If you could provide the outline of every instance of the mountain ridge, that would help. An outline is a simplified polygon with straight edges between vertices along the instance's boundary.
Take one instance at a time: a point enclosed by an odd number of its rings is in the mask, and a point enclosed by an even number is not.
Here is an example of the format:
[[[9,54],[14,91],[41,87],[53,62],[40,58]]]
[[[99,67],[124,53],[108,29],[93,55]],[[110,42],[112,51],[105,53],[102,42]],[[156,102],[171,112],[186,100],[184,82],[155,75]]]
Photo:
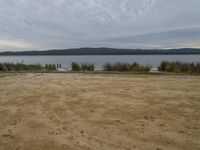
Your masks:
[[[39,51],[35,50],[27,51],[10,51],[0,52],[1,57],[2,56],[9,55],[161,55],[186,54],[200,54],[200,48],[188,48],[170,49],[125,49],[109,48],[103,47],[97,48],[83,47],[85,48],[80,48],[62,49],[54,49]]]

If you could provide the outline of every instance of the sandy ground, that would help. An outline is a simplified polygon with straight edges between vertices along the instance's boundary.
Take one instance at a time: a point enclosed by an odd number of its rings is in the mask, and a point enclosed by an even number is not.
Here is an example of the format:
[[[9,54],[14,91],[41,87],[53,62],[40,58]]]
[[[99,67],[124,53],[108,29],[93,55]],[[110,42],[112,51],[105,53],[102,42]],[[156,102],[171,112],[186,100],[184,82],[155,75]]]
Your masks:
[[[200,76],[165,76],[133,75],[97,75],[75,74],[23,74],[21,75],[0,77],[0,150],[92,150],[174,150],[200,150]]]

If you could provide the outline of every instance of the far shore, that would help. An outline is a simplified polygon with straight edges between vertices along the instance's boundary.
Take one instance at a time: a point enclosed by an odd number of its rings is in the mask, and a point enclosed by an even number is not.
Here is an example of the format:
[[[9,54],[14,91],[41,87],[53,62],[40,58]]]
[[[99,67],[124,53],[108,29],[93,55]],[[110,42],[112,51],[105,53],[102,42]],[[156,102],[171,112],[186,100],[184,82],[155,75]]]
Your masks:
[[[159,75],[176,75],[174,76],[181,75],[200,75],[200,73],[178,73],[162,72],[125,72],[109,71],[92,71],[94,72],[86,71],[78,71],[80,72],[74,71],[34,71],[30,70],[32,71],[14,71],[4,72],[0,71],[0,74],[18,74],[23,73],[21,74],[34,73],[42,73],[49,74],[47,73],[54,74],[112,74],[127,75],[125,74],[130,75],[156,75],[154,76]]]

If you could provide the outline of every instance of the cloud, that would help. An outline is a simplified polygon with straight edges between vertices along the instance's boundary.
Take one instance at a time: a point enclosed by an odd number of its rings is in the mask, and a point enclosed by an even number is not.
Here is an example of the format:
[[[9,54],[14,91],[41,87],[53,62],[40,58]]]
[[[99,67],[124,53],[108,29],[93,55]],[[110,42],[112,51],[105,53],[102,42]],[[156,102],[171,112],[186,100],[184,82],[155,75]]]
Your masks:
[[[16,0],[0,0],[0,40],[9,39],[22,42],[14,49],[38,49],[61,48],[83,47],[88,46],[99,47],[106,46],[110,47],[139,48],[151,48],[153,45],[161,48],[170,47],[179,47],[185,43],[193,43],[196,45],[200,41],[200,37],[198,36],[200,27],[200,8],[199,10],[200,0],[175,0],[171,1],[167,0],[99,0]],[[0,45],[0,51],[10,50],[14,47],[11,42],[7,42],[8,45],[4,46]],[[29,43],[29,47],[20,47],[23,43]]]
[[[33,45],[29,43],[27,43],[11,40],[1,40],[0,38],[0,47],[4,48],[8,50],[11,48],[13,49],[11,50],[24,49],[28,49],[33,48]]]
[[[155,32],[147,34],[141,34],[133,36],[122,37],[114,39],[110,39],[104,40],[110,42],[117,43],[122,42],[126,44],[132,44],[141,45],[139,46],[145,45],[150,48],[157,48],[162,47],[160,48],[165,48],[165,46],[172,47],[184,47],[186,44],[191,46],[189,47],[196,47],[196,45],[199,45],[200,39],[200,28],[198,27],[187,27],[189,28],[184,28],[169,30],[159,32]]]

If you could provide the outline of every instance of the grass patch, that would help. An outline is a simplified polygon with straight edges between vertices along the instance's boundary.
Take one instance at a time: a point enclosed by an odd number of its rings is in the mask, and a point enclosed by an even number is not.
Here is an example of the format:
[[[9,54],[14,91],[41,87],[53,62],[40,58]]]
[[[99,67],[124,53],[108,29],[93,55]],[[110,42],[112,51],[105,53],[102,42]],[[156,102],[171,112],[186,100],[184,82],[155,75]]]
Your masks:
[[[14,73],[0,73],[0,78],[11,76],[16,76],[16,74]]]
[[[0,71],[5,72],[12,72],[27,71],[56,71],[56,65],[54,64],[48,64],[44,66],[43,66],[40,64],[31,64],[15,63],[0,63]]]
[[[159,70],[162,71],[176,73],[200,73],[200,63],[184,63],[176,61],[174,62],[163,61],[163,63],[162,61],[159,67]]]
[[[129,77],[144,78],[148,78],[159,77],[162,75],[160,74],[128,74]]]
[[[151,66],[146,66],[148,65],[144,66],[140,65],[139,64],[134,62],[135,63],[130,64],[126,63],[121,63],[120,62],[112,64],[108,63],[103,66],[103,70],[105,71],[109,71],[124,72],[149,72],[151,68]]]
[[[71,67],[73,72],[74,71],[78,71],[76,72],[83,71],[88,71],[93,72],[95,70],[95,66],[96,65],[87,63],[79,64],[75,62],[72,62]]]

